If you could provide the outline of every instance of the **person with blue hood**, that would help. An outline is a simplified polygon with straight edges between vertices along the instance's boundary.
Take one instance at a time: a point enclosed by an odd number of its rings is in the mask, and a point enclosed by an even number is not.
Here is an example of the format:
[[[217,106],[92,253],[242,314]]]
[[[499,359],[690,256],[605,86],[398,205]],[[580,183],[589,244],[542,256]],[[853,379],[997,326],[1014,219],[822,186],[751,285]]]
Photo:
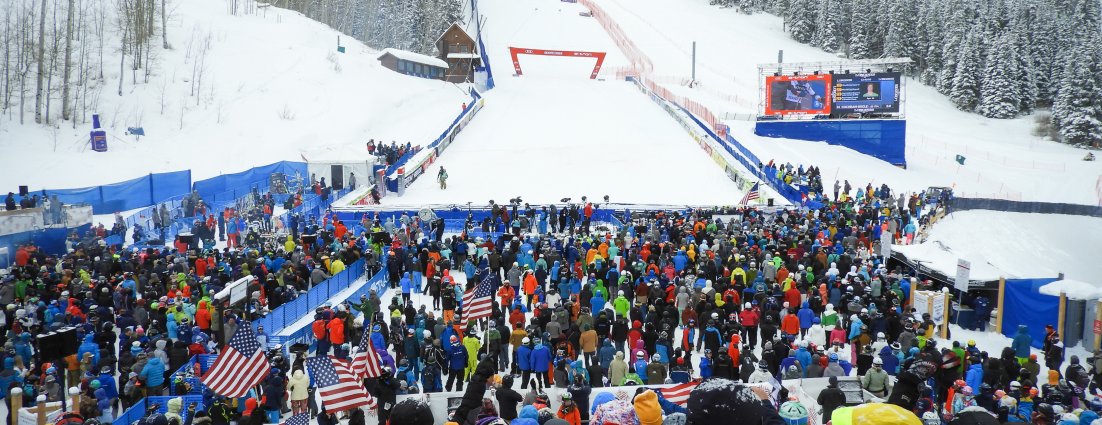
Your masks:
[[[599,365],[606,376],[611,363],[615,356],[617,350],[612,345],[611,339],[605,338],[602,343],[602,347],[598,350]]]
[[[538,411],[533,405],[525,405],[520,411],[518,417],[511,422],[511,425],[540,425],[538,420],[539,416]]]
[[[1013,338],[1011,346],[1015,352],[1015,356],[1020,364],[1025,364],[1030,354],[1030,349],[1033,338],[1028,332],[1028,327],[1025,325],[1019,325],[1017,333]]]
[[[403,276],[400,281],[400,285],[402,293],[403,304],[410,302],[410,296],[412,289],[412,280],[409,271],[404,272]]]
[[[579,359],[574,361],[570,364],[571,368],[570,371],[571,375],[570,382],[573,382],[575,376],[581,376],[587,383],[589,380],[589,374],[585,364],[584,359],[579,358]]]
[[[3,368],[0,372],[0,399],[4,399],[8,396],[9,388],[15,383],[22,388],[23,378],[14,369],[14,358],[10,357],[4,359]]]
[[[806,337],[808,330],[813,324],[813,319],[817,317],[814,311],[809,306],[809,302],[804,301],[801,308],[797,313],[800,325],[800,333],[801,337]]]
[[[847,337],[850,341],[860,336],[862,332],[862,327],[864,324],[856,314],[852,314],[850,318],[850,329]]]
[[[139,376],[145,384],[147,395],[162,395],[165,381],[164,376],[165,370],[165,366],[161,359],[156,356],[150,356],[146,364],[139,373]]]
[[[16,355],[22,357],[25,364],[29,363],[33,360],[33,356],[29,342],[30,342],[31,334],[27,332],[22,332],[14,341],[13,345]],[[98,356],[98,346],[95,350],[96,356]],[[85,345],[83,343],[81,347]]]
[[[593,291],[594,295],[590,298],[590,306],[594,316],[598,315],[600,311],[604,310],[606,304],[606,300],[600,291]]]
[[[547,385],[548,380],[546,375],[550,368],[550,364],[552,357],[549,347],[542,342],[539,338],[535,338],[535,346],[530,355],[530,366],[535,374],[540,386],[542,387]]]
[[[684,250],[679,250],[677,254],[672,259],[675,267],[675,271],[679,273],[683,271],[686,267],[688,265],[689,259],[687,255]]]
[[[94,334],[90,333],[84,336],[84,342],[78,347],[77,358],[80,359],[84,358],[84,354],[88,353],[92,354],[92,365],[98,365],[100,357],[99,346],[94,341]],[[23,358],[29,362],[29,357]]]
[[[370,336],[373,347],[386,349],[387,345],[384,335],[383,336],[381,325],[378,323],[374,323],[371,328],[371,334]]]
[[[811,354],[808,350],[808,345],[807,341],[801,341],[798,348],[795,353],[795,358],[799,361],[801,369],[805,378],[807,377],[807,369],[811,364],[812,358]]]

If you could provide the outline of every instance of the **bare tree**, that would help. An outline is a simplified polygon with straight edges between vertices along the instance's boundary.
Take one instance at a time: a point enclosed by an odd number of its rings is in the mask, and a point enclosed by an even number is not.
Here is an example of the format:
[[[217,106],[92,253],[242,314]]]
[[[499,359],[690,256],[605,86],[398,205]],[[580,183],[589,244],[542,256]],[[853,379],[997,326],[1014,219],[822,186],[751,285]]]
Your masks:
[[[62,119],[67,120],[71,119],[70,108],[70,82],[72,42],[73,22],[73,16],[75,0],[68,0],[68,5],[66,15],[65,47],[64,56],[62,90]]]
[[[41,6],[39,18],[39,28],[37,56],[38,65],[37,70],[37,80],[35,102],[35,122],[41,124],[42,120],[43,86],[43,80],[45,73],[45,21],[47,0],[41,0]]]
[[[170,48],[169,44],[167,40],[167,16],[166,0],[161,0],[161,24],[163,45],[163,49],[168,49]]]

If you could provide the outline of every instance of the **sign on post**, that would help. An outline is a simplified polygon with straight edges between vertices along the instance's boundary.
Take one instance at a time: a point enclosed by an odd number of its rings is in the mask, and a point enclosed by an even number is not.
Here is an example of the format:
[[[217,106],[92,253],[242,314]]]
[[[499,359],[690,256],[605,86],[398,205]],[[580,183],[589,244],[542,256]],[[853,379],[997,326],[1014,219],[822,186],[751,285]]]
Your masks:
[[[970,261],[962,259],[958,259],[957,271],[954,283],[954,287],[958,290],[963,292],[967,292],[969,288],[970,267],[971,267]]]

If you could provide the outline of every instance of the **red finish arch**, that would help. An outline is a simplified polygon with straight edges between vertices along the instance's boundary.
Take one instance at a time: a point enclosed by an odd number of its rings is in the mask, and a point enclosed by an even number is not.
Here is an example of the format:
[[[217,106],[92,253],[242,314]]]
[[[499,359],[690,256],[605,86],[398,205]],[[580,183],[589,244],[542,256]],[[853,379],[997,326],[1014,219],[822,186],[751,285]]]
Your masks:
[[[566,51],[561,50],[529,49],[525,48],[509,47],[510,53],[515,70],[517,76],[523,75],[521,66],[518,59],[518,55],[524,54],[533,55],[552,56],[571,57],[596,58],[596,63],[591,74],[590,79],[595,79],[600,70],[607,52]]]

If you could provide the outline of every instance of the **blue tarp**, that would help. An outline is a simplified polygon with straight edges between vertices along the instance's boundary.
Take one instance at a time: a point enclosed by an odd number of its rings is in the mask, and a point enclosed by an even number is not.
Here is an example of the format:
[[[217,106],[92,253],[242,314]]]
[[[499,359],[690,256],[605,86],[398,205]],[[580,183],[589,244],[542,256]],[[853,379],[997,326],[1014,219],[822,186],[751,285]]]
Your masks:
[[[840,145],[874,157],[895,165],[906,166],[905,151],[905,135],[906,121],[901,119],[895,120],[819,120],[797,121],[757,121],[755,128],[755,134],[760,136],[815,141],[823,141],[833,145]]]
[[[1056,278],[1041,278],[1039,279],[1006,279],[1005,286],[1004,305],[998,307],[1003,310],[1003,334],[1012,338],[1017,332],[1019,325],[1026,325],[1033,339],[1032,346],[1040,349],[1044,340],[1044,326],[1049,325],[1057,326],[1059,318],[1059,297],[1041,294],[1038,289],[1044,285],[1057,280]]]
[[[271,174],[280,173],[293,177],[297,174],[305,178],[309,177],[306,162],[282,161],[275,163],[257,167],[237,173],[222,175],[194,182],[192,189],[198,192],[201,198],[212,204],[219,202],[238,198],[253,188],[263,188],[268,187]]]
[[[0,236],[0,248],[7,247],[10,254],[9,261],[14,262],[14,255],[18,247],[24,243],[31,242],[38,246],[39,250],[51,255],[62,255],[66,253],[65,240],[70,231],[76,231],[82,234],[90,230],[91,224],[85,224],[74,229],[66,228],[50,228],[39,230],[18,233]],[[0,262],[0,267],[5,267],[8,265]]]
[[[93,207],[93,214],[104,214],[135,209],[151,205],[188,192],[190,187],[191,175],[190,170],[162,173],[155,173],[125,181],[106,185],[72,189],[45,189],[47,195],[57,195],[62,202],[69,204],[87,204]]]

